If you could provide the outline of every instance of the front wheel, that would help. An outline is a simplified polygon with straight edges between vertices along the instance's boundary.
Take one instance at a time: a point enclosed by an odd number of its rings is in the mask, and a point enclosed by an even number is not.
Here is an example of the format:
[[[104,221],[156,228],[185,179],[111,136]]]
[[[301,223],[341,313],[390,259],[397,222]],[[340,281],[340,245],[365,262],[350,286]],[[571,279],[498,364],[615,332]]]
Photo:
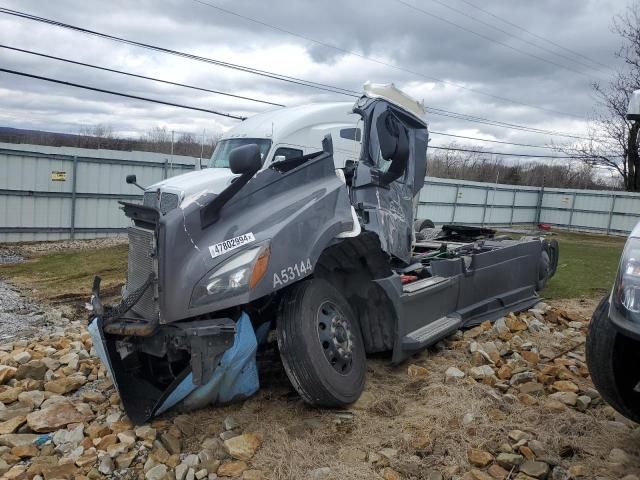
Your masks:
[[[331,407],[343,406],[355,402],[359,397],[364,387],[366,372],[366,355],[357,319],[345,299],[330,283],[321,279],[311,279],[296,284],[286,291],[280,304],[277,321],[277,337],[279,349],[285,370],[292,384],[304,401],[314,406]]]

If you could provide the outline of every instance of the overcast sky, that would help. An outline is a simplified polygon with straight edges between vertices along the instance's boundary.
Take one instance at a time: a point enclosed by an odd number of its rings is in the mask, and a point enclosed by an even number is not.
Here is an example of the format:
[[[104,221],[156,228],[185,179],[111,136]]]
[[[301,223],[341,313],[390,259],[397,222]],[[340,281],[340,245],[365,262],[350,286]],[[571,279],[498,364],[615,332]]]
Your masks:
[[[59,0],[52,2],[29,0],[3,0],[0,5],[125,38],[358,91],[365,81],[391,82],[432,107],[540,128],[586,135],[586,121],[595,107],[590,83],[605,80],[620,63],[614,56],[621,40],[611,30],[612,16],[626,8],[625,0],[491,0],[401,0],[438,17],[430,16],[396,0],[344,1],[248,1],[202,0],[320,42],[311,41],[214,9],[195,0],[151,0],[136,1]],[[169,80],[293,105],[350,98],[118,43],[0,13],[0,39],[3,44]],[[76,133],[83,125],[110,124],[115,131],[137,136],[156,126],[193,133],[222,131],[235,125],[236,121],[207,114],[96,93],[0,73],[0,125]],[[2,67],[123,92],[247,116],[275,107],[126,77],[0,49]],[[526,133],[428,114],[431,130],[541,145],[551,142],[551,136]],[[579,57],[471,7],[471,3],[587,58]],[[493,150],[538,153],[550,152],[503,145],[484,144]],[[432,145],[447,143],[452,139],[434,135]],[[473,17],[447,9],[443,3]],[[559,136],[554,142],[567,141]]]

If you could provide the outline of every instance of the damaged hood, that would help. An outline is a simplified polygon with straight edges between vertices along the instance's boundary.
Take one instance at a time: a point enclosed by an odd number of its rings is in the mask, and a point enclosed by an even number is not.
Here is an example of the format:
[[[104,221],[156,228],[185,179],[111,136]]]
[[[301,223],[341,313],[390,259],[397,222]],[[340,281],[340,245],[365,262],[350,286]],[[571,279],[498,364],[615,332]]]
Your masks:
[[[169,178],[154,184],[146,188],[145,191],[163,191],[179,194],[181,200],[192,195],[206,190],[212,193],[218,194],[228,186],[237,175],[232,173],[230,169],[226,168],[206,168],[208,169],[198,170]]]

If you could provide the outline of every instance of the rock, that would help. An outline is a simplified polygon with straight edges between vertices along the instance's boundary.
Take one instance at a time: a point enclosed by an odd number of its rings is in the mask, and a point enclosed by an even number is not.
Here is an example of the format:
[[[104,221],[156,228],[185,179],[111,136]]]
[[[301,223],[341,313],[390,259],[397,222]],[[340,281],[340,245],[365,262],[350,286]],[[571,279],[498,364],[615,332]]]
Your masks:
[[[450,384],[455,383],[460,380],[464,378],[465,376],[464,372],[457,368],[452,366],[447,369],[445,373],[445,383]]]
[[[29,352],[23,351],[13,355],[13,360],[19,364],[24,364],[28,362],[31,358],[31,354]]]
[[[189,454],[184,458],[183,463],[190,467],[196,467],[199,463],[199,458],[197,455],[193,454]]]
[[[142,440],[147,440],[145,441],[153,442],[156,438],[156,429],[153,428],[147,425],[143,425],[135,429],[136,436]]]
[[[330,480],[332,477],[332,470],[328,467],[322,467],[309,471],[309,480]]]
[[[401,480],[400,474],[391,468],[386,466],[383,470],[382,474],[383,480]]]
[[[515,374],[511,376],[509,383],[513,386],[521,384],[528,382],[532,382],[536,380],[535,374],[530,371],[520,372]]]
[[[163,480],[168,471],[166,466],[163,464],[158,464],[148,470],[145,475],[145,480]]]
[[[15,378],[19,380],[26,379],[43,380],[48,369],[47,365],[41,360],[32,360],[27,363],[23,365],[20,365],[15,373]]]
[[[224,447],[230,456],[238,460],[248,460],[253,457],[253,456],[262,443],[262,435],[258,433],[246,433],[229,439],[224,442]]]
[[[184,480],[188,470],[190,467],[184,463],[180,463],[175,469],[175,480]]]
[[[463,426],[467,426],[473,423],[475,419],[475,416],[471,413],[466,413],[463,417],[461,422]]]
[[[548,399],[543,403],[544,408],[552,412],[558,413],[563,412],[566,410],[566,405],[562,402],[558,400],[552,399]]]
[[[512,332],[518,332],[522,331],[527,330],[528,326],[527,322],[516,316],[512,314],[508,315],[510,316],[505,317],[505,324],[508,329]]]
[[[19,394],[22,393],[23,389],[19,387],[8,387],[1,391],[0,392],[0,402],[6,404],[15,402],[18,398]]]
[[[136,440],[136,435],[134,431],[128,430],[127,431],[121,432],[118,433],[117,436],[120,442],[130,446],[134,444]]]
[[[86,377],[79,375],[73,375],[75,376],[64,377],[54,380],[45,383],[44,389],[49,392],[56,393],[62,395],[66,394],[78,389],[78,388],[86,383]]]
[[[581,395],[577,397],[575,406],[578,410],[583,411],[587,410],[590,405],[592,400],[590,396],[586,395]]]
[[[32,444],[40,436],[35,434],[17,434],[13,433],[13,434],[0,435],[0,446],[13,447],[24,445]]]
[[[530,438],[529,434],[520,430],[512,430],[508,432],[508,437],[512,440],[516,442],[520,442],[522,440],[526,440]]]
[[[553,468],[551,475],[551,479],[554,480],[569,480],[569,474],[566,469],[560,466],[557,466]]]
[[[521,384],[518,388],[521,394],[534,395],[541,395],[544,391],[544,386],[537,382],[528,382]]]
[[[502,380],[505,380],[510,379],[513,373],[513,368],[509,365],[505,364],[500,367],[497,372],[497,377]]]
[[[172,454],[181,454],[181,440],[173,435],[169,433],[163,433],[160,437],[162,444],[166,449],[166,450]]]
[[[629,457],[627,453],[622,450],[618,448],[615,448],[610,451],[608,458],[608,462],[625,465],[629,463]]]
[[[115,443],[117,444],[110,445],[107,447],[107,451],[108,455],[112,458],[114,458],[124,453],[128,450],[128,445],[123,443]]]
[[[78,467],[83,468],[89,466],[93,466],[97,462],[98,458],[96,454],[92,452],[86,452],[78,458],[75,463]],[[109,458],[111,457],[106,457]]]
[[[472,469],[469,473],[470,473],[472,479],[475,480],[493,480],[493,477],[481,470],[476,469]]]
[[[10,452],[14,456],[21,458],[35,457],[39,454],[39,450],[35,445],[31,444],[23,445],[13,447]]]
[[[428,375],[429,371],[424,367],[412,364],[413,365],[409,365],[407,372],[408,376],[413,378],[418,377],[424,377]]]
[[[469,374],[473,379],[478,380],[483,380],[494,376],[494,372],[492,368],[488,365],[482,365],[484,366],[473,367],[469,370]]]
[[[506,469],[510,469],[515,466],[521,465],[524,461],[524,457],[522,455],[510,453],[500,453],[496,459],[498,464]]]
[[[546,463],[539,461],[535,461],[527,460],[520,465],[519,471],[531,477],[541,479],[545,479],[549,472],[549,467]]]
[[[78,470],[74,463],[65,463],[67,464],[55,465],[43,465],[41,472],[45,480],[56,479],[67,479],[69,480],[78,478],[77,477]]]
[[[173,421],[174,425],[179,429],[182,434],[186,436],[190,436],[194,434],[195,428],[194,421],[187,415],[178,415]]]
[[[201,480],[208,476],[208,471],[205,469],[201,469],[195,472],[195,478],[199,480]],[[244,473],[247,471],[243,472],[243,478],[245,478],[245,477]]]
[[[488,469],[487,472],[493,479],[500,480],[505,480],[507,479],[509,475],[509,471],[506,470],[500,466],[496,464],[492,464]]]
[[[248,469],[247,463],[243,461],[232,461],[221,464],[216,473],[218,476],[237,477],[241,475],[244,471]],[[317,477],[317,480],[319,480],[327,477]]]
[[[13,433],[21,426],[26,422],[26,417],[21,415],[20,415],[8,420],[0,423],[0,434],[9,434]]]
[[[45,398],[44,392],[37,390],[32,391],[25,391],[21,392],[18,396],[18,401],[22,404],[27,406],[31,408],[36,408],[40,406],[43,402]]]
[[[534,365],[538,363],[540,359],[540,357],[538,353],[533,351],[522,351],[521,354],[522,358],[529,363],[534,364]]]
[[[50,432],[62,428],[71,423],[81,423],[87,420],[86,415],[81,412],[73,405],[67,401],[30,413],[26,418],[27,423],[32,430],[36,432]]]
[[[4,365],[0,365],[0,384],[5,384],[10,380],[15,377],[17,369],[15,367]]]
[[[113,462],[110,456],[106,455],[104,456],[103,456],[100,462],[98,469],[99,472],[105,475],[109,475],[114,472],[115,467]]]
[[[472,448],[468,450],[468,459],[471,464],[478,467],[484,467],[490,464],[494,459],[493,455],[486,451]]]
[[[579,387],[574,383],[570,381],[566,380],[560,380],[552,383],[552,389],[558,392],[566,392],[579,393]]]
[[[102,403],[106,401],[106,397],[101,393],[96,391],[86,391],[81,393],[81,396],[85,401],[93,403]]]
[[[240,425],[238,421],[233,417],[231,416],[227,416],[223,421],[223,426],[225,430],[230,431],[228,430],[233,430],[240,427]]]
[[[578,396],[576,393],[564,391],[559,391],[549,395],[549,398],[560,401],[566,405],[572,406],[576,405]]]

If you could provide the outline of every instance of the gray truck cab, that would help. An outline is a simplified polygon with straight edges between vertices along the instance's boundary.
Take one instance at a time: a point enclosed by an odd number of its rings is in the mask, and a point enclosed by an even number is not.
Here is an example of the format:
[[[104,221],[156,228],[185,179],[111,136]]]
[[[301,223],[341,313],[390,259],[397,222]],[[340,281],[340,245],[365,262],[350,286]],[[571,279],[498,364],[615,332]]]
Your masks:
[[[99,278],[94,281],[90,330],[113,377],[129,417],[137,424],[174,406],[189,408],[246,397],[258,389],[259,377],[255,369],[256,349],[274,340],[291,385],[308,404],[327,407],[347,405],[357,400],[365,385],[367,354],[387,351],[395,364],[457,330],[533,305],[558,262],[557,244],[537,238],[512,239],[497,237],[492,230],[454,225],[446,226],[430,241],[414,242],[414,200],[423,186],[427,159],[428,129],[423,105],[391,85],[365,84],[363,94],[354,105],[335,104],[300,107],[261,114],[228,132],[213,152],[210,168],[169,179],[147,189],[142,203],[122,202],[124,213],[131,219],[127,284],[120,304],[104,307],[100,301]]]

